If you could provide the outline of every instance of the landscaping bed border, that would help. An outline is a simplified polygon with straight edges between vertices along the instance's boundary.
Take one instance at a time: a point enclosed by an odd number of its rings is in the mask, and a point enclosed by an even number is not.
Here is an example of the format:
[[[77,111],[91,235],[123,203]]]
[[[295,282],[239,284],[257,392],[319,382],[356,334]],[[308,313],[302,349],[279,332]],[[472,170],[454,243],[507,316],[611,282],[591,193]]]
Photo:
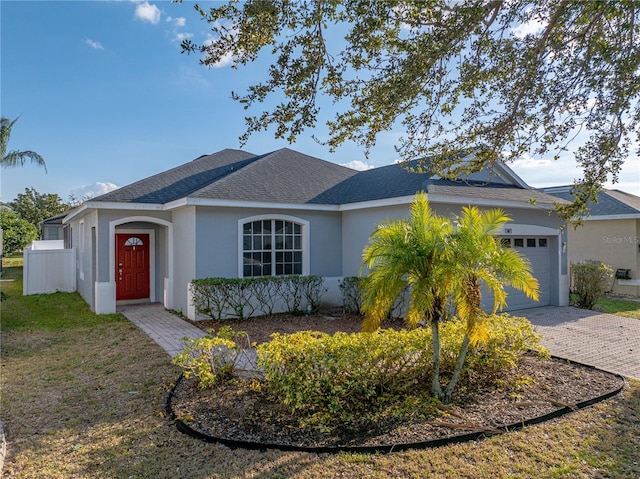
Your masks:
[[[585,408],[619,394],[626,387],[626,380],[622,375],[605,371],[595,367],[551,355],[552,360],[561,360],[582,367],[610,374],[621,381],[621,386],[602,395],[569,406],[565,406],[546,414],[500,427],[425,441],[394,444],[384,444],[364,446],[298,446],[290,444],[268,443],[230,439],[209,435],[196,430],[183,421],[177,418],[173,410],[172,401],[176,389],[183,379],[183,374],[180,375],[167,396],[165,407],[167,413],[174,422],[179,431],[194,438],[210,443],[219,443],[233,449],[238,448],[253,450],[260,450],[275,449],[283,451],[289,451],[313,453],[329,453],[334,454],[340,452],[374,454],[381,453],[385,454],[397,451],[416,449],[426,449],[487,438],[499,434],[520,430],[525,427],[545,422]]]

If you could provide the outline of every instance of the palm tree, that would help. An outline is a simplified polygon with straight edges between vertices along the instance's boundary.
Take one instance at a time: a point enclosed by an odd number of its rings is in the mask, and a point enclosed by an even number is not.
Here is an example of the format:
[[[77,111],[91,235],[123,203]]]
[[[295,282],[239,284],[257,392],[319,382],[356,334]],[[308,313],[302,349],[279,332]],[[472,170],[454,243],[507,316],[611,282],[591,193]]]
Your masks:
[[[537,301],[539,285],[537,279],[532,275],[530,262],[515,250],[502,247],[499,239],[494,236],[510,219],[500,208],[481,212],[476,206],[463,208],[462,215],[458,218],[454,234],[450,238],[447,261],[449,270],[455,279],[449,286],[453,286],[451,292],[458,317],[466,322],[466,331],[452,377],[448,384],[444,394],[445,400],[449,400],[453,390],[459,379],[469,347],[486,339],[488,319],[493,316],[484,312],[481,307],[481,288],[483,283],[494,296],[492,314],[506,306],[507,293],[504,286],[510,286],[523,292],[528,297]]]
[[[363,254],[363,267],[369,268],[363,291],[364,330],[376,329],[399,295],[409,288],[409,308],[406,321],[414,327],[423,321],[430,325],[432,336],[432,394],[441,400],[448,401],[459,378],[470,345],[482,341],[486,335],[486,315],[481,308],[481,287],[484,283],[494,295],[494,312],[506,305],[505,284],[524,291],[530,298],[537,299],[538,282],[531,274],[529,263],[514,250],[504,249],[493,235],[509,219],[500,209],[481,212],[475,207],[464,208],[455,226],[451,220],[433,214],[424,193],[419,193],[412,204],[410,219],[382,222],[373,232]],[[452,377],[444,392],[440,383],[440,348],[439,323],[447,317],[446,305],[450,299],[459,318],[466,322],[466,331]]]
[[[18,118],[17,118],[12,121],[7,118],[3,117],[0,120],[0,164],[3,166],[15,167],[16,166],[23,166],[28,158],[29,159],[38,166],[42,166],[46,170],[46,166],[45,161],[42,156],[35,152],[31,151],[11,151],[7,153],[7,146],[10,136],[12,127]]]
[[[369,273],[364,282],[362,307],[365,317],[363,328],[367,332],[377,329],[384,318],[391,309],[398,296],[408,290],[409,298],[407,321],[413,328],[423,321],[430,325],[432,335],[432,357],[433,361],[432,384],[432,393],[439,398],[444,398],[439,379],[440,357],[440,345],[439,324],[444,316],[448,286],[452,280],[450,273],[446,271],[444,257],[447,253],[447,239],[453,232],[452,223],[447,219],[433,214],[424,193],[419,193],[412,204],[410,220],[390,220],[379,224],[371,235],[370,240],[363,253],[363,267],[369,268]]]

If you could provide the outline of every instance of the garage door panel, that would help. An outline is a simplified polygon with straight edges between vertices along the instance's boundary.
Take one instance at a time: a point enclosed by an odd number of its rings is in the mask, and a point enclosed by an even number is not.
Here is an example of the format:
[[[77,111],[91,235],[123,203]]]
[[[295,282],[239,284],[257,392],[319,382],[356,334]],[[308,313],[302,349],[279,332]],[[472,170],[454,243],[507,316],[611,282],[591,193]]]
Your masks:
[[[517,238],[510,238],[509,244],[530,261],[533,275],[538,279],[539,285],[539,301],[534,301],[530,299],[522,292],[511,287],[505,287],[507,294],[507,306],[505,310],[512,311],[540,306],[545,306],[550,304],[551,296],[551,279],[552,275],[551,261],[550,238],[544,237],[521,237]],[[484,311],[490,311],[493,306],[493,295],[485,288],[482,289],[482,304]]]

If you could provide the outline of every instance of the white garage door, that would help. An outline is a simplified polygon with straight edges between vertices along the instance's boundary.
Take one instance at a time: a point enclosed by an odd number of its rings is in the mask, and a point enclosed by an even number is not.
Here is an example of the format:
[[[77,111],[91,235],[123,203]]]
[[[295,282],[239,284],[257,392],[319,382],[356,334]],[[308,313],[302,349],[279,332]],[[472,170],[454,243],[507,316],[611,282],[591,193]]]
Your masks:
[[[532,266],[533,274],[538,280],[539,284],[539,301],[534,301],[528,298],[524,293],[509,287],[505,288],[508,294],[507,299],[507,306],[505,310],[510,311],[548,305],[550,304],[551,272],[551,250],[550,246],[551,242],[549,237],[528,236],[526,237],[506,237],[502,238],[503,245],[514,248],[527,258],[530,262]],[[483,306],[485,310],[490,311],[493,305],[493,297],[483,289]]]

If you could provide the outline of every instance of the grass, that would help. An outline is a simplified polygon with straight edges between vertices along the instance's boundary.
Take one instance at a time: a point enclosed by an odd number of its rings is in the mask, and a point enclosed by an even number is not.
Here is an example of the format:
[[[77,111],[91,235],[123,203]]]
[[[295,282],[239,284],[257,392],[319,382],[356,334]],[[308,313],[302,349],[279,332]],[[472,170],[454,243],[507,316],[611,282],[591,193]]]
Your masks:
[[[640,382],[631,382],[622,395],[558,420],[482,441],[427,450],[378,455],[349,454],[321,455],[288,452],[232,450],[220,445],[203,443],[179,433],[163,412],[167,389],[178,373],[163,351],[143,333],[119,315],[97,316],[88,311],[76,294],[60,294],[22,297],[21,268],[9,267],[5,274],[14,281],[0,283],[9,298],[2,303],[1,413],[8,442],[4,478],[37,478],[289,478],[359,477],[524,478],[640,477],[640,429]]]
[[[597,302],[594,309],[601,312],[623,316],[631,318],[640,319],[640,301],[626,300],[603,296]]]

